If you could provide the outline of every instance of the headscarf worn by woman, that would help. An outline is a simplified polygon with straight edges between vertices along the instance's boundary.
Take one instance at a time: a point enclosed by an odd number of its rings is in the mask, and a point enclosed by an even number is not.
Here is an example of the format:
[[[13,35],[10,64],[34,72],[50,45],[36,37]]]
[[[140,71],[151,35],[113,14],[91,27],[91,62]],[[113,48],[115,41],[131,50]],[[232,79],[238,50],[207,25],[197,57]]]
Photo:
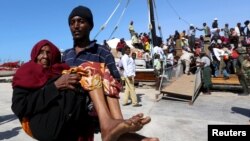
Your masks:
[[[31,52],[31,60],[20,67],[15,74],[13,80],[12,87],[18,87],[34,89],[42,87],[48,80],[48,79],[52,78],[61,74],[62,70],[67,69],[69,69],[69,66],[63,63],[61,63],[61,54],[59,50],[54,44],[47,40],[42,40],[35,44]],[[42,47],[44,46],[47,45],[50,47],[50,51],[51,55],[49,59],[50,59],[50,66],[47,68],[43,68],[43,66],[37,63],[36,60]]]

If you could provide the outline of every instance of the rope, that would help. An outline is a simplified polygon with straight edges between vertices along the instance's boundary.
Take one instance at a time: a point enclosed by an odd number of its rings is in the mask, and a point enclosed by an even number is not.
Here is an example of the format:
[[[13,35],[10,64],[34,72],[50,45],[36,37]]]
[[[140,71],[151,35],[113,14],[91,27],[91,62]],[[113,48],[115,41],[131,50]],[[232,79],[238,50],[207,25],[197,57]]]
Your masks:
[[[119,25],[122,18],[127,8],[130,1],[131,0],[127,0],[127,1],[126,5],[121,14],[114,29],[109,37],[110,40],[116,30],[118,29],[118,25]]]
[[[177,16],[179,20],[181,20],[187,24],[190,25],[190,23],[184,19],[182,18],[181,17],[177,11],[172,5],[169,1],[170,0],[166,0],[167,4],[168,3],[170,7],[174,12]]]
[[[121,4],[121,0],[120,0],[118,4],[114,10],[106,21],[101,27],[99,31],[95,36],[94,39],[96,39],[96,38],[100,33],[101,31],[105,29],[106,26],[116,11],[120,5]]]

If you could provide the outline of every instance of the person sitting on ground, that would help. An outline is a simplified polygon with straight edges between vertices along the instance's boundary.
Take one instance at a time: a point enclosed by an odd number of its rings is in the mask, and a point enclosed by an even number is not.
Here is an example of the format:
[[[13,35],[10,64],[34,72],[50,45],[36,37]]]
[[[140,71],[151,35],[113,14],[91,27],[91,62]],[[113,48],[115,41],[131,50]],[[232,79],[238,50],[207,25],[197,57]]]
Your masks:
[[[112,114],[105,103],[101,73],[96,69],[91,69],[89,64],[82,64],[84,67],[80,74],[74,72],[61,75],[62,70],[68,70],[69,66],[60,62],[61,54],[58,48],[48,40],[42,40],[33,47],[31,54],[31,60],[20,67],[14,76],[12,86],[13,86],[12,109],[19,119],[25,132],[32,137],[39,140],[63,140],[67,141],[82,140],[93,140],[92,132],[93,126],[88,117],[85,106],[86,96],[82,94],[83,88],[82,81],[96,83],[88,83],[87,87],[91,98],[93,102],[98,115],[100,124],[102,137],[103,141],[118,140],[120,136],[126,133],[140,130],[142,127],[150,121],[150,117],[143,118],[143,114],[138,114],[127,120],[116,120],[112,118]],[[106,79],[112,79],[108,82],[116,81],[109,75],[106,75]],[[117,96],[117,86],[112,88],[115,91],[113,96]]]

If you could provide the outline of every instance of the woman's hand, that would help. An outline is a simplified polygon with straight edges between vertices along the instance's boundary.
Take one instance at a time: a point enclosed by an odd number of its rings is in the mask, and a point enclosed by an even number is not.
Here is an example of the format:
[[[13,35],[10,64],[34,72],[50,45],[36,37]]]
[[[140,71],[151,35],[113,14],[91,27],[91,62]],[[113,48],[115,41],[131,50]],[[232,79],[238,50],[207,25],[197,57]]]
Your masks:
[[[77,83],[78,85],[81,78],[82,77],[78,74],[76,73],[74,74],[64,74],[60,77],[54,82],[55,85],[58,90],[62,90],[69,89],[74,90]]]

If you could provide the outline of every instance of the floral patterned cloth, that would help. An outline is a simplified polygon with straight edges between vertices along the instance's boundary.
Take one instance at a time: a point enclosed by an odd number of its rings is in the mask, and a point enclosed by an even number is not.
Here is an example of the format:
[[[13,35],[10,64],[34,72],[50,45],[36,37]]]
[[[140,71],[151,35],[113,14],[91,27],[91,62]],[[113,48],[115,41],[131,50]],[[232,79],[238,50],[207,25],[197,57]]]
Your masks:
[[[96,88],[98,88],[103,87],[105,95],[112,97],[120,98],[119,97],[119,93],[121,89],[121,84],[116,80],[113,77],[110,73],[109,69],[106,67],[104,63],[92,62],[87,62],[83,63],[77,67],[70,68],[69,70],[64,70],[62,73],[64,74],[77,73],[83,76],[82,77],[80,81],[81,86],[86,90],[90,91]],[[86,74],[87,72],[87,76],[85,76]]]

